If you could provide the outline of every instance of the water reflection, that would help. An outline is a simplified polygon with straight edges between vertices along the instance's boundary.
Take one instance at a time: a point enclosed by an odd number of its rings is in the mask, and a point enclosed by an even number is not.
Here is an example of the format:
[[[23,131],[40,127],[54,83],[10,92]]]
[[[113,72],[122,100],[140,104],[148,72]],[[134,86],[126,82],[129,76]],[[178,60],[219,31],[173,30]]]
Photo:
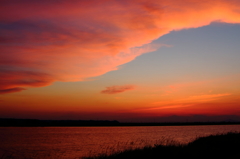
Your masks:
[[[191,141],[198,136],[206,136],[211,134],[222,133],[232,131],[240,131],[239,125],[225,125],[221,126],[169,126],[137,127],[49,127],[17,128],[0,128],[0,156],[9,155],[13,158],[78,158],[84,156],[94,155],[100,153],[111,153],[116,151],[148,145],[152,145],[158,142],[166,142],[170,139],[173,139],[181,143],[186,143]]]

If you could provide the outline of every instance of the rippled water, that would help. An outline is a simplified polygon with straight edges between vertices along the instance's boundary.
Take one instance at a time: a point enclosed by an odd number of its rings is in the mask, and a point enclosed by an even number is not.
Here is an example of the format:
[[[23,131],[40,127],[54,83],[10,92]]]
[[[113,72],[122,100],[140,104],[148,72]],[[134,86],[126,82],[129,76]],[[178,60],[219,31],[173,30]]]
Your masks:
[[[166,126],[120,127],[26,127],[22,128],[18,127],[0,128],[0,159],[9,157],[16,158],[32,158],[36,159],[43,158],[64,158],[62,159],[80,158],[86,156],[94,155],[100,153],[109,153],[120,150],[148,145],[151,145],[157,142],[164,142],[169,141],[166,139],[173,139],[182,143],[187,143],[199,136],[204,136],[212,134],[221,133],[232,131],[236,131],[240,132],[240,125],[223,125],[219,126]]]

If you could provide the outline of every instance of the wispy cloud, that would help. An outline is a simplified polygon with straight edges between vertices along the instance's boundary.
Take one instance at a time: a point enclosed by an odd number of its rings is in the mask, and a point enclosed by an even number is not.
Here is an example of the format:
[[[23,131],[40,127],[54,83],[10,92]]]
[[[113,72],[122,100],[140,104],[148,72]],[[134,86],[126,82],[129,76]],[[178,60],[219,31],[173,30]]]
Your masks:
[[[139,108],[133,111],[139,112],[143,112],[141,111],[148,112],[160,111],[162,112],[164,111],[169,112],[169,110],[178,112],[179,111],[186,110],[186,111],[186,113],[189,113],[187,110],[191,110],[191,108],[194,108],[194,111],[202,109],[204,112],[205,107],[209,108],[214,107],[217,105],[220,106],[220,105],[224,105],[227,103],[223,103],[219,104],[217,101],[218,104],[216,104],[217,99],[218,100],[222,100],[221,99],[227,96],[228,96],[232,95],[228,93],[223,93],[221,94],[205,94],[187,97],[180,99],[172,100],[168,101],[164,101],[156,102],[152,103],[145,107]],[[240,105],[237,103],[229,103],[227,104],[232,106],[235,104]],[[183,113],[185,112],[180,112]]]
[[[43,0],[39,1],[23,0],[24,1],[12,0],[2,0],[0,3],[0,62],[1,74],[3,71],[4,76],[1,75],[1,81],[0,89],[4,90],[22,87],[33,87],[46,86],[56,81],[81,81],[91,77],[98,76],[110,71],[118,69],[118,66],[131,61],[144,53],[150,52],[158,49],[161,45],[158,46],[150,44],[152,41],[173,30],[179,30],[187,28],[195,28],[207,25],[214,21],[219,21],[231,23],[240,23],[240,1],[232,0],[195,1],[189,0],[175,1],[177,0],[163,0],[159,1],[151,0],[138,0],[104,1],[95,0],[87,1],[79,1],[75,0],[67,1],[62,0],[56,1]],[[36,72],[39,76],[34,76],[25,72]],[[13,78],[13,71],[16,76],[18,77]]]
[[[175,104],[171,105],[167,105],[159,107],[155,107],[145,109],[150,111],[151,110],[165,109],[169,109],[180,108],[193,106],[195,104]]]
[[[182,104],[187,104],[191,103],[193,104],[205,102],[221,99],[223,97],[232,95],[229,93],[223,93],[221,94],[203,94],[199,95],[191,96],[180,98],[173,100],[168,101],[164,101],[154,102],[150,104],[153,105],[162,105],[160,106],[167,105],[173,105],[177,103]]]
[[[16,87],[14,88],[6,89],[0,90],[0,94],[4,94],[9,93],[19,92],[26,89],[18,87]],[[2,101],[1,99],[0,102]]]
[[[40,87],[50,85],[53,80],[53,78],[49,75],[48,74],[35,71],[23,70],[13,70],[5,68],[1,68],[0,71],[0,94],[8,93],[19,92],[26,89],[22,87]]]
[[[106,87],[106,89],[101,91],[101,93],[106,94],[115,94],[124,92],[130,90],[132,90],[136,87],[133,85],[124,85],[122,86],[114,86]]]
[[[185,99],[183,99],[183,101],[187,101],[198,102],[203,102],[215,100],[221,97],[228,96],[232,95],[228,93],[224,93],[222,94],[208,94],[193,96],[191,96]]]

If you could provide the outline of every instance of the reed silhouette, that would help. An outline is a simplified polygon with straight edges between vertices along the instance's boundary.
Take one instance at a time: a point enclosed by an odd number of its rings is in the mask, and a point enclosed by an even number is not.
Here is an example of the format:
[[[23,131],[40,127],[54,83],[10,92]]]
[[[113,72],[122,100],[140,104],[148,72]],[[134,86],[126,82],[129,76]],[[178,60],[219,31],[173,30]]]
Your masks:
[[[146,146],[142,148],[131,149],[123,151],[116,152],[112,154],[101,154],[97,156],[85,157],[83,159],[155,159],[166,158],[171,159],[176,158],[193,159],[203,159],[201,158],[210,159],[216,158],[233,159],[240,158],[240,132],[228,132],[230,133],[212,135],[205,137],[199,137],[195,140],[187,144],[181,144],[173,140],[169,140],[165,145],[160,143],[153,146]]]

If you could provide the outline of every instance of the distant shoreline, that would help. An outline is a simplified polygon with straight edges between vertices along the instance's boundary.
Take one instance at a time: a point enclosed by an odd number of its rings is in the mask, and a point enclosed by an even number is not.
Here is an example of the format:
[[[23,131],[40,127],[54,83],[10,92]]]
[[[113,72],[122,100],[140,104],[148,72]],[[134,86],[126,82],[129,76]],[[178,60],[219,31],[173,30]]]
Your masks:
[[[211,125],[240,125],[240,122],[236,122],[230,121],[232,122],[227,121],[217,122],[151,122],[139,123],[135,122],[130,123],[126,122],[120,122],[116,120],[111,120],[113,121],[107,120],[49,120],[29,119],[24,119],[4,118],[0,118],[0,127],[75,127],[96,126],[190,126]]]

